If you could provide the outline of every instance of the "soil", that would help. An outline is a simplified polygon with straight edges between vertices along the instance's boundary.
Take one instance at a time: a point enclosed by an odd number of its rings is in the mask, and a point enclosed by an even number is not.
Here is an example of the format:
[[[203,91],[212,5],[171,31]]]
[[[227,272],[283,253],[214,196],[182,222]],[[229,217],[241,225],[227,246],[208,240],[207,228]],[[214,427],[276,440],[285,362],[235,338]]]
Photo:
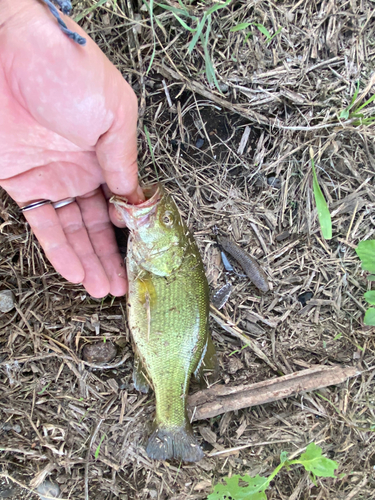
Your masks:
[[[227,321],[253,340],[277,369],[273,369],[250,347],[212,321],[211,327],[220,367],[217,383],[229,386],[254,383],[320,365],[355,366],[360,374],[342,383],[273,402],[229,412],[192,424],[206,457],[196,465],[149,460],[144,447],[154,414],[154,395],[137,393],[132,382],[133,356],[125,311],[125,298],[92,299],[81,286],[68,283],[52,269],[15,203],[2,191],[0,202],[0,260],[2,287],[15,293],[17,308],[0,316],[0,498],[37,499],[35,488],[47,478],[60,486],[60,498],[110,500],[204,500],[213,490],[213,485],[232,474],[269,475],[278,464],[282,450],[296,457],[313,441],[322,448],[324,455],[338,462],[337,478],[317,478],[314,483],[300,466],[281,471],[267,491],[268,500],[368,500],[375,497],[374,328],[363,324],[366,304],[362,294],[372,286],[354,250],[360,241],[375,238],[375,133],[373,124],[339,116],[350,104],[359,81],[360,104],[374,93],[375,26],[371,0],[275,2],[238,0],[213,14],[209,50],[221,91],[207,81],[202,40],[190,54],[187,48],[193,35],[182,27],[172,13],[155,6],[154,35],[147,10],[141,2],[80,0],[74,3],[73,17],[85,13],[80,23],[132,85],[140,99],[139,164],[141,181],[145,184],[159,179],[174,197],[199,246],[203,258],[212,295],[229,279],[234,289],[222,311]],[[257,259],[267,275],[272,289],[263,295],[245,277],[226,275],[216,243],[215,228],[230,237]],[[320,185],[332,215],[333,239],[322,238],[314,198],[310,154],[314,155]],[[102,367],[81,359],[83,347],[104,339],[116,348],[117,356]],[[209,6],[192,1],[188,11],[200,19]],[[283,28],[270,42],[254,24],[264,25],[271,34]],[[365,119],[374,116],[375,106],[371,102],[362,111]],[[246,31],[229,31],[244,21],[253,23]],[[154,159],[150,153],[145,128],[149,133]],[[118,244],[125,253],[124,234]]]

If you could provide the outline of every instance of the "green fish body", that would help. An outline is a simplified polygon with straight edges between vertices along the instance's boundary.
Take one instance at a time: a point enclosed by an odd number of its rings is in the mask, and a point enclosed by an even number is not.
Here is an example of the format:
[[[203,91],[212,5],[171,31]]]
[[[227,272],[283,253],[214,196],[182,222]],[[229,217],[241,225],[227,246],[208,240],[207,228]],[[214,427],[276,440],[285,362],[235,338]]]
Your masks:
[[[150,457],[156,459],[176,459],[193,462],[203,458],[203,452],[195,440],[186,412],[186,401],[191,375],[197,372],[203,362],[207,363],[214,358],[214,350],[209,332],[209,291],[202,261],[196,243],[182,220],[174,201],[158,184],[145,189],[146,201],[138,206],[129,205],[119,197],[114,197],[112,201],[130,230],[127,255],[127,270],[129,285],[127,308],[129,326],[133,337],[135,352],[135,367],[133,375],[135,387],[145,393],[151,385],[155,393],[156,401],[156,414],[153,433],[149,438],[146,450]]]

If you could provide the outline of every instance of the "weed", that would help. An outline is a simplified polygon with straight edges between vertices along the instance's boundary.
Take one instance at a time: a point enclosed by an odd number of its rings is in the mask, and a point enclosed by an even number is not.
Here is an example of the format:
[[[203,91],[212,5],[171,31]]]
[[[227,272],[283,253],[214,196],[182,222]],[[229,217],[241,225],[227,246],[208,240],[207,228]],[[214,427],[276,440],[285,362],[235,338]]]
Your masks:
[[[205,11],[203,15],[200,19],[190,13],[180,0],[178,1],[181,8],[179,8],[164,4],[156,4],[160,7],[172,13],[182,27],[193,34],[193,36],[188,47],[188,54],[192,53],[198,41],[200,40],[204,51],[205,71],[208,82],[215,85],[220,92],[221,92],[216,76],[215,70],[210,56],[209,45],[212,23],[212,14],[215,12],[228,6],[231,0],[227,0],[223,3],[219,3],[215,4]],[[182,19],[187,18],[190,24],[196,24],[196,27],[192,27]]]
[[[346,108],[340,113],[339,118],[344,120],[353,119],[353,126],[364,125],[369,125],[375,121],[375,117],[373,116],[365,117],[363,113],[359,112],[363,110],[369,111],[364,109],[375,100],[375,94],[373,95],[366,101],[363,104],[359,105],[359,103],[364,94],[360,97],[358,97],[360,84],[358,80],[357,84],[356,89],[352,98],[350,105]],[[355,119],[358,118],[358,120]]]
[[[283,467],[288,468],[293,465],[302,465],[306,471],[311,472],[312,481],[316,482],[316,477],[335,477],[334,472],[338,467],[338,463],[327,458],[322,455],[322,449],[314,443],[310,443],[307,447],[305,452],[298,459],[292,460],[288,460],[286,452],[282,452],[280,456],[280,463],[268,477],[257,476],[253,477],[247,475],[243,476],[235,475],[230,478],[228,477],[224,478],[225,484],[217,484],[214,488],[214,492],[208,496],[207,500],[223,500],[229,498],[236,500],[268,500],[265,491],[269,486],[271,482]]]
[[[99,455],[100,451],[101,445],[103,441],[106,436],[106,434],[103,434],[103,435],[100,440],[99,444],[96,449],[95,452],[94,457],[95,455],[95,459],[97,459]]]
[[[367,240],[359,243],[356,249],[356,252],[362,263],[362,269],[370,272],[371,273],[375,274],[375,240]],[[364,320],[364,324],[370,326],[375,326],[375,308],[369,308],[365,314]],[[371,305],[375,305],[375,290],[369,290],[364,295],[364,299]],[[371,281],[374,281],[374,276],[371,275],[367,278]]]
[[[106,0],[99,0],[92,6],[84,10],[74,18],[74,21],[78,23],[81,20],[89,14],[106,3],[108,1]]]
[[[272,36],[265,26],[259,23],[249,22],[245,22],[239,24],[235,26],[230,29],[230,32],[234,32],[246,30],[249,26],[254,26],[265,36],[265,40],[266,44],[269,44],[273,39],[275,37],[282,31],[282,27],[280,27]],[[251,31],[247,33],[245,37],[245,41],[251,36],[254,34]]]
[[[310,153],[311,163],[313,175],[313,189],[315,201],[318,213],[318,217],[323,237],[328,240],[332,238],[332,225],[331,216],[326,201],[319,185],[316,173],[315,168],[312,149],[310,149]]]

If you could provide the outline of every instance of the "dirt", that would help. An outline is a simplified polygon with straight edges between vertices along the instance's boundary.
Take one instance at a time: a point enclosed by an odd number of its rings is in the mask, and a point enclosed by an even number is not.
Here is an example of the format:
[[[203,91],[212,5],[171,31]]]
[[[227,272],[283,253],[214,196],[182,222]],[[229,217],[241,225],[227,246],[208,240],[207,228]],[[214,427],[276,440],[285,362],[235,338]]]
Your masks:
[[[80,22],[136,90],[140,105],[139,142],[140,178],[146,184],[159,178],[174,197],[200,248],[212,294],[230,279],[234,290],[222,311],[228,321],[250,337],[278,370],[273,370],[257,353],[212,320],[211,327],[220,367],[217,383],[229,386],[254,383],[320,365],[355,366],[361,374],[341,384],[194,422],[194,431],[207,456],[196,465],[151,461],[144,448],[154,413],[154,395],[137,393],[132,382],[133,357],[123,298],[92,299],[79,285],[69,284],[52,269],[14,202],[2,191],[0,202],[0,269],[3,289],[12,290],[18,308],[0,315],[0,499],[11,489],[11,498],[39,498],[32,492],[46,477],[59,485],[61,498],[111,500],[204,500],[222,478],[232,474],[269,475],[278,464],[282,450],[296,457],[313,441],[339,466],[335,478],[317,478],[315,484],[300,466],[281,471],[267,491],[268,500],[369,500],[375,497],[374,328],[364,325],[364,293],[371,286],[355,252],[358,241],[375,238],[374,126],[340,118],[341,112],[349,106],[359,80],[362,104],[375,92],[371,82],[375,56],[373,3],[368,0],[301,2],[235,2],[213,14],[209,49],[222,93],[206,80],[202,42],[189,54],[191,36],[170,13],[156,9],[158,24],[153,37],[147,10],[136,2],[110,1],[101,6],[90,0],[80,0],[74,4],[74,16],[91,6],[92,10]],[[267,274],[272,289],[263,295],[245,278],[225,274],[214,234],[215,226],[255,257]],[[314,201],[310,155],[312,148],[320,185],[333,217],[333,239],[323,240]],[[116,347],[117,356],[102,369],[82,360],[82,346],[104,339]],[[245,40],[246,32],[229,30],[245,21],[261,24],[273,35],[280,26],[283,30],[269,42],[254,24],[248,28],[254,34]],[[209,6],[193,2],[188,8],[200,19]],[[372,102],[363,111],[366,118],[374,115],[375,108]],[[239,149],[247,126],[251,130],[245,146]],[[155,159],[154,166],[144,126],[149,133]],[[142,22],[137,32],[131,29],[140,14]],[[127,236],[121,235],[120,245],[124,254]],[[156,51],[148,73],[155,41]]]

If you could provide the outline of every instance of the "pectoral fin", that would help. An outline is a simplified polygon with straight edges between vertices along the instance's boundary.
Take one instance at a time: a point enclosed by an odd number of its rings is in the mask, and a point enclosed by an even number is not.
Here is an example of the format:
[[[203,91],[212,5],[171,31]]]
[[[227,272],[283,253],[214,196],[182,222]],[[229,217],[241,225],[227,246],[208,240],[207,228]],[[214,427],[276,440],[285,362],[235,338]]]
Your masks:
[[[133,381],[135,389],[143,393],[148,393],[150,388],[150,384],[147,378],[147,373],[139,356],[137,352],[135,352],[134,362],[133,375]]]
[[[203,352],[202,357],[198,364],[197,368],[194,373],[195,378],[199,381],[202,385],[204,381],[204,375],[210,372],[210,378],[216,379],[218,372],[218,365],[216,351],[215,347],[212,340],[211,335],[208,335],[205,349]]]

